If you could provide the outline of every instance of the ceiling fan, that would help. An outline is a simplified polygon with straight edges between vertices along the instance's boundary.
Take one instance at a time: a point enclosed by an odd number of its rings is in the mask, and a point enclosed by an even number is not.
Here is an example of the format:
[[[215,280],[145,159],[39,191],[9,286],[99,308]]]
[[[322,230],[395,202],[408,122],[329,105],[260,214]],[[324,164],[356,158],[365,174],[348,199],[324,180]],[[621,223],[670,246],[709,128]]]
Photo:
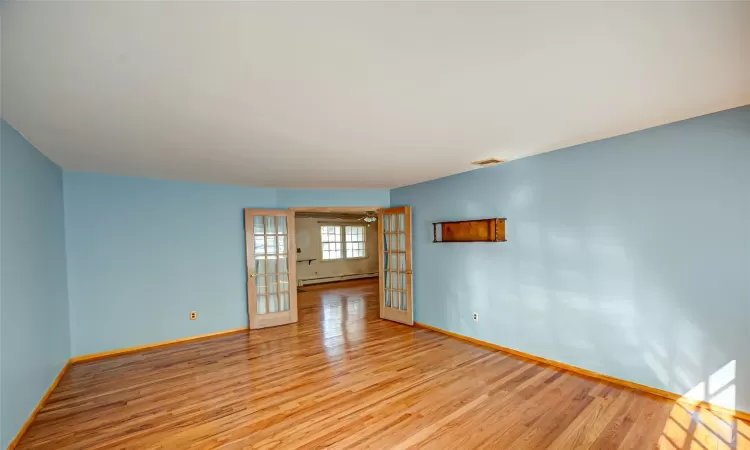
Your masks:
[[[358,219],[359,220],[363,221],[369,224],[377,221],[378,215],[375,211],[367,211],[364,216]]]

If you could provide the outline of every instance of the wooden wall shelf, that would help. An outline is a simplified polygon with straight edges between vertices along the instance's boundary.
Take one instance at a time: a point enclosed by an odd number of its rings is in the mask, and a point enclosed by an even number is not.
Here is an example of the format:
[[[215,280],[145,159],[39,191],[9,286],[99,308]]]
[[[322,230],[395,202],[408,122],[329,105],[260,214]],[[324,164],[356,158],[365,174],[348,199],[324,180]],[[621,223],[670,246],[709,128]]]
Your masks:
[[[299,259],[301,260],[297,260],[297,262],[308,262],[308,265],[311,265],[312,262],[316,260],[317,259]]]
[[[435,243],[460,242],[506,242],[505,226],[506,218],[490,218],[486,219],[433,223],[433,234]]]

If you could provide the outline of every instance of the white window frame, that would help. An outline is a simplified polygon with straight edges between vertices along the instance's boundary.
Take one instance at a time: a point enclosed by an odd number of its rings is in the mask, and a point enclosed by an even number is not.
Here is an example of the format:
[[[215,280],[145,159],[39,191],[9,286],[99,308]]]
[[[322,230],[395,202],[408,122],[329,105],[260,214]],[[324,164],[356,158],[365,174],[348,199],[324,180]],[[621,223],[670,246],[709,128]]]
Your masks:
[[[344,242],[344,253],[345,259],[363,259],[367,258],[366,241],[367,238],[366,233],[366,226],[362,225],[354,225],[350,224],[348,225],[344,225],[343,231],[342,238]],[[351,241],[351,242],[347,240],[346,231],[347,227],[356,228],[360,228],[362,231],[362,236],[361,240]],[[348,256],[349,244],[361,244],[362,256]]]
[[[326,262],[345,260],[367,259],[366,238],[366,226],[357,224],[335,223],[328,223],[326,224],[320,224],[320,228],[321,244],[320,248],[321,254],[321,261]],[[330,258],[326,259],[324,256],[327,250],[325,244],[332,242],[323,242],[323,227],[339,227],[339,234],[340,238],[339,242],[341,251],[341,257],[337,258]],[[363,229],[362,241],[353,241],[349,243],[362,243],[363,256],[347,257],[347,244],[349,244],[346,239],[346,226],[353,227],[359,227]]]
[[[320,248],[321,250],[321,261],[335,261],[344,259],[345,253],[343,234],[344,230],[342,226],[338,224],[321,224],[319,232],[320,232],[321,244]],[[323,229],[330,227],[338,227],[338,242],[329,240],[324,240],[324,236]],[[337,258],[325,258],[326,252],[331,252],[330,245],[333,244],[338,244],[338,250],[341,256]],[[330,233],[326,233],[326,236],[330,236]],[[337,233],[333,233],[334,237],[335,237]],[[336,252],[336,249],[332,250]]]

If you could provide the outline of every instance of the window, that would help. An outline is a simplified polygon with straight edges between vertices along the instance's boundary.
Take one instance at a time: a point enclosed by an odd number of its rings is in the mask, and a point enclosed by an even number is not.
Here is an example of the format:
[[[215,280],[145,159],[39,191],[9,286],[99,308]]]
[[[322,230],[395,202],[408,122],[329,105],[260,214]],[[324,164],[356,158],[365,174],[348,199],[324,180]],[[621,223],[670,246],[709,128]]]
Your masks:
[[[325,226],[325,225],[321,227],[322,257],[323,260],[341,259],[342,257],[341,226]]]
[[[345,226],[345,238],[346,258],[361,258],[365,257],[365,226]]]
[[[364,226],[321,225],[322,260],[330,260],[350,258],[364,258],[366,255],[365,251],[366,235]]]

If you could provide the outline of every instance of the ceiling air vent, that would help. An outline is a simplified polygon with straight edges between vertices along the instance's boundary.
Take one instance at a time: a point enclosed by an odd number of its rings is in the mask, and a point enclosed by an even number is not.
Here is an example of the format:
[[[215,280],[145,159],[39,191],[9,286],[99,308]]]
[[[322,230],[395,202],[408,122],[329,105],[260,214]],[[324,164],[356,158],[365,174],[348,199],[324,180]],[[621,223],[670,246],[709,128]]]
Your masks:
[[[481,166],[483,167],[504,163],[505,161],[500,159],[494,158],[488,158],[490,159],[481,160],[472,162],[473,165]]]

